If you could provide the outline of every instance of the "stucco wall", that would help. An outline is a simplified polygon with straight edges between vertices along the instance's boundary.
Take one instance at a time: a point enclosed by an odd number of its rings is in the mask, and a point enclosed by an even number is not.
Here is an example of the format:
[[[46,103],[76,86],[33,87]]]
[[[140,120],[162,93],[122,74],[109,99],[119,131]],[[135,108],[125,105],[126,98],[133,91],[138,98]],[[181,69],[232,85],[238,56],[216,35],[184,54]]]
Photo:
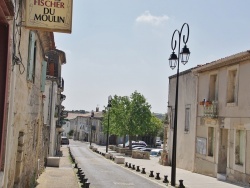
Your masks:
[[[194,166],[195,142],[196,128],[196,110],[197,106],[196,99],[196,77],[190,72],[183,75],[180,75],[179,80],[179,87],[178,110],[177,133],[177,142],[176,163],[176,167],[192,171]],[[170,79],[169,86],[169,95],[168,99],[169,103],[168,113],[172,123],[172,119],[173,121],[171,110],[175,109],[175,104],[176,82],[176,77]],[[189,131],[185,131],[185,111],[186,105],[190,105],[190,126]],[[172,149],[173,129],[170,129],[168,137],[168,141],[169,159],[171,163],[172,157]],[[188,148],[187,150],[187,146],[189,146]]]
[[[28,52],[29,30],[22,28],[21,45],[17,49],[22,55],[22,66],[15,65],[11,74],[11,85],[15,86],[10,88],[10,93],[12,93],[9,99],[10,111],[9,109],[6,149],[4,179],[4,187],[13,187],[14,181],[18,182],[20,187],[28,187],[30,183],[34,181],[37,173],[38,166],[42,167],[38,163],[38,158],[43,165],[43,150],[42,137],[44,129],[43,125],[42,102],[42,94],[40,90],[41,66],[43,60],[43,54],[37,34],[35,37],[37,41],[36,66],[35,67],[35,82],[33,83],[27,80],[27,66]],[[20,148],[17,152],[19,132],[23,132],[24,143],[21,148],[22,151],[20,156]],[[17,168],[18,164],[21,164],[19,170],[21,175],[17,176]]]
[[[247,183],[250,181],[249,177],[250,171],[250,133],[249,135],[250,127],[250,92],[249,83],[250,77],[249,73],[250,67],[250,60],[239,61],[235,60],[235,64],[231,64],[230,66],[224,66],[216,69],[212,69],[209,71],[199,73],[198,102],[209,98],[209,82],[211,74],[217,74],[218,84],[218,117],[212,118],[215,123],[214,125],[209,125],[206,123],[209,118],[204,117],[204,106],[198,104],[198,118],[201,118],[197,122],[197,137],[203,137],[208,139],[207,132],[207,128],[211,126],[215,128],[214,153],[214,158],[212,159],[207,156],[201,156],[196,154],[196,163],[195,161],[196,172],[208,175],[212,174],[216,177],[218,166],[218,162],[220,147],[221,132],[223,129],[228,130],[227,149],[227,164],[226,173],[227,178],[233,181],[239,181]],[[246,136],[244,141],[245,151],[244,161],[242,165],[235,164],[236,130],[240,130],[244,131]],[[237,69],[236,84],[237,97],[235,103],[227,103],[228,81],[228,72],[233,69]]]
[[[214,177],[217,175],[215,173],[216,169],[216,165],[214,163],[207,160],[202,159],[202,157],[198,154],[196,154],[195,165],[195,172],[198,173]]]

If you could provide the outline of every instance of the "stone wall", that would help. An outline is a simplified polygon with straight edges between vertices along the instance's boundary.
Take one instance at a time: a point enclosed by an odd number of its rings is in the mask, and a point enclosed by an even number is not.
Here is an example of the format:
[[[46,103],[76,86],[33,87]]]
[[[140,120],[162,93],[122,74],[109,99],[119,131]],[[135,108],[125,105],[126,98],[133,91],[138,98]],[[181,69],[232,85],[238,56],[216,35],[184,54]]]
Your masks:
[[[30,187],[34,184],[38,174],[42,171],[44,163],[44,151],[47,151],[44,144],[44,135],[47,130],[43,123],[43,104],[42,93],[40,89],[41,79],[41,72],[42,62],[44,59],[43,48],[41,45],[37,32],[35,32],[35,37],[37,44],[35,70],[35,77],[34,82],[27,80],[27,73],[29,38],[29,32],[31,31],[21,27],[21,36],[17,36],[16,40],[20,42],[20,46],[17,46],[17,52],[21,54],[22,65],[15,65],[12,69],[10,85],[10,92],[11,94],[8,100],[9,104],[8,121],[5,162],[4,173],[4,183],[3,187]]]

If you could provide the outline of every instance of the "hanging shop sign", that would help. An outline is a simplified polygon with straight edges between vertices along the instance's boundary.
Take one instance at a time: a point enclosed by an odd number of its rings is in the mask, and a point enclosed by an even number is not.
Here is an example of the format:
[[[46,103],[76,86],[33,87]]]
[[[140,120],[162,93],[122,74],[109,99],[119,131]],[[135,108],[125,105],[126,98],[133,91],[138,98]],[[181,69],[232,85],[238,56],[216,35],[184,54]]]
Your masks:
[[[28,28],[38,30],[44,30],[54,32],[56,32],[71,33],[72,29],[72,14],[73,0],[26,0],[26,13],[25,26]]]

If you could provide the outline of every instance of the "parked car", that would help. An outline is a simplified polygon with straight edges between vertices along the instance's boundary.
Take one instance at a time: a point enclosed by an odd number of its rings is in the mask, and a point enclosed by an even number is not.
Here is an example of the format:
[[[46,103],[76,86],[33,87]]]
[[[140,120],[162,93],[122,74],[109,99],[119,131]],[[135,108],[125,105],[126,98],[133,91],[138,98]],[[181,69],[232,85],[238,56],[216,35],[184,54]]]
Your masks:
[[[137,147],[147,147],[145,145],[137,143],[138,144],[134,144],[133,143],[132,148]]]
[[[144,145],[147,146],[146,142],[142,141],[139,141],[139,143]]]
[[[155,157],[160,156],[163,150],[164,149],[152,149],[150,153],[150,156]]]
[[[142,148],[139,150],[144,151],[145,151],[149,152],[153,149],[151,148]]]
[[[61,145],[69,145],[69,139],[67,137],[63,136],[61,138]]]
[[[135,146],[137,147],[133,147],[132,150],[140,150],[145,148],[145,146]]]
[[[141,146],[145,146],[146,148],[147,144],[143,141],[141,141],[135,142],[137,141],[132,141],[132,147],[135,145]],[[125,147],[129,147],[129,142],[128,140],[125,144]],[[124,145],[122,144],[117,145],[121,147]]]
[[[156,146],[161,146],[162,142],[161,140],[156,140],[155,146],[158,147]]]

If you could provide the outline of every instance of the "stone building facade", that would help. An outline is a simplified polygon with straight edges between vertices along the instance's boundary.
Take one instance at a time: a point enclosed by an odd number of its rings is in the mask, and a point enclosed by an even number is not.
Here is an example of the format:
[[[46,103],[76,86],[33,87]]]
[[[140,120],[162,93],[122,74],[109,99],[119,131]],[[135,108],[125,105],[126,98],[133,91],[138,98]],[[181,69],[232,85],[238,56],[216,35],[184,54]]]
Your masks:
[[[250,180],[250,96],[250,91],[248,82],[250,79],[250,52],[246,51],[208,63],[180,73],[179,82],[178,114],[177,135],[177,153],[176,158],[178,167],[198,173],[218,178],[220,180],[228,180],[234,182],[240,182],[249,186]],[[169,77],[169,102],[168,111],[170,122],[168,141],[169,155],[169,161],[171,165],[172,138],[173,139],[171,127],[173,127],[173,112],[175,95],[176,81],[176,75]],[[189,119],[189,131],[186,131],[187,123]],[[190,118],[187,117],[187,113]]]
[[[36,178],[43,170],[46,160],[49,140],[47,136],[50,130],[44,122],[44,96],[43,94],[45,87],[47,64],[47,58],[46,53],[55,49],[54,34],[50,32],[31,30],[24,27],[22,22],[25,14],[25,1],[0,0],[0,36],[1,40],[0,47],[0,130],[1,137],[0,141],[0,187],[34,187]]]
[[[199,103],[198,108],[196,132],[197,130],[196,139],[195,172],[212,176],[224,180],[226,179],[235,182],[242,182],[249,185],[250,181],[250,96],[250,90],[248,86],[250,78],[249,72],[250,68],[250,51],[245,51],[213,62],[194,69],[194,73],[198,75],[198,89],[197,102]]]
[[[105,145],[106,143],[106,135],[104,132],[102,123],[103,113],[104,112],[99,111],[99,108],[96,108],[96,111],[93,111],[93,115],[92,113],[81,114],[71,113],[70,112],[68,117],[70,124],[70,129],[75,131],[74,132],[74,140],[77,140],[90,142],[90,140],[94,143],[101,145]],[[91,129],[92,126],[92,131]]]
[[[193,171],[194,165],[194,157],[195,149],[194,142],[195,144],[196,124],[196,111],[197,107],[196,102],[196,88],[197,80],[196,76],[192,73],[192,69],[189,69],[180,73],[179,78],[179,84],[178,107],[178,111],[177,132],[176,165],[179,169],[180,168],[188,170]],[[169,77],[168,113],[170,124],[168,132],[167,148],[168,152],[168,163],[171,164],[172,160],[173,131],[174,123],[175,104],[176,88],[176,75],[174,75]]]

